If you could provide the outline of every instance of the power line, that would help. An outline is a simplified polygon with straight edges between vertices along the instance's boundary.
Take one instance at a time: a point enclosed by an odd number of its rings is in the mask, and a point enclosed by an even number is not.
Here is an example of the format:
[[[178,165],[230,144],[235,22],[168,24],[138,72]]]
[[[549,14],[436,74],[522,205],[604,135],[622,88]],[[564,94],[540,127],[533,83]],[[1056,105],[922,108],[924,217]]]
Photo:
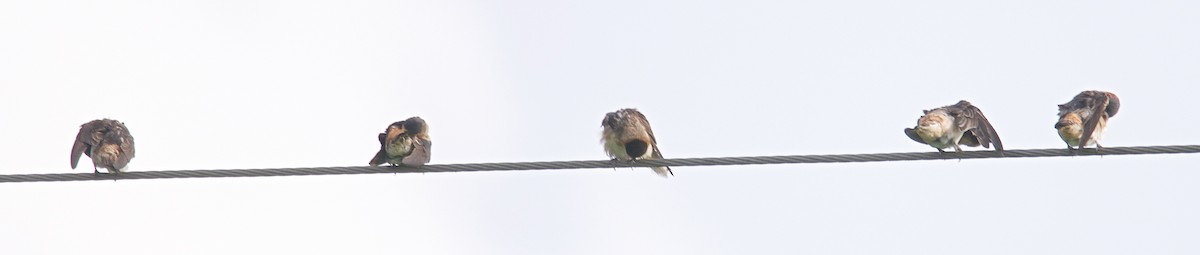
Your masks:
[[[543,170],[668,166],[707,166],[818,163],[838,163],[958,159],[1055,157],[1110,155],[1130,155],[1200,153],[1200,145],[1165,146],[1106,147],[1099,153],[1093,149],[1078,150],[1078,155],[1073,155],[1064,148],[1052,149],[1040,149],[1006,150],[1003,157],[994,151],[967,151],[960,153],[915,152],[897,153],[810,155],[735,157],[691,158],[682,158],[658,160],[641,160],[632,163],[628,162],[603,160],[494,163],[437,164],[420,167],[377,167],[365,166],[343,167],[279,168],[215,170],[182,170],[129,172],[118,174],[101,174],[97,177],[91,173],[25,174],[0,175],[0,183],[9,182],[43,182],[188,178],[292,176],[403,173],[454,172]]]

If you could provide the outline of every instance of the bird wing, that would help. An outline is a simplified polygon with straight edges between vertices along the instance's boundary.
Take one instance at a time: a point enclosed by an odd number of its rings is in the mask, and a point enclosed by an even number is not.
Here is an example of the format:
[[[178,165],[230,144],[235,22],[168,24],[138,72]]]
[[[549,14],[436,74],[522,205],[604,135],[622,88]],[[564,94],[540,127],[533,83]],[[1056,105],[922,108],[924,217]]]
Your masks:
[[[655,136],[653,132],[650,124],[645,116],[639,111],[633,110],[627,111],[632,117],[636,118],[637,123],[643,127],[650,139],[650,143],[652,151],[651,154],[651,158],[662,159],[664,158],[661,152],[657,146],[657,142]],[[655,172],[664,177],[668,174],[673,176],[673,172],[668,165],[663,167],[654,167]],[[663,173],[664,168],[666,173]]]
[[[74,143],[71,153],[71,161],[70,161],[72,169],[76,168],[82,155],[86,153],[90,155],[90,147],[95,144],[93,133],[94,133],[93,122],[89,122],[82,125],[81,126]]]
[[[369,161],[369,165],[372,166],[377,166],[382,164],[386,161],[387,157],[387,153],[384,149],[380,149],[373,158]]]
[[[135,146],[134,139],[126,126],[123,123],[115,122],[116,128],[111,129],[110,132],[115,132],[114,135],[119,136],[119,153],[117,158],[113,165],[117,170],[124,169],[127,164],[135,157]]]
[[[70,161],[72,169],[74,169],[77,167],[79,160],[83,154],[91,146],[81,141],[76,140],[72,148],[71,156]]]
[[[386,145],[387,133],[378,133],[378,139],[380,143],[380,149],[376,154],[369,162],[369,166],[376,166],[382,164],[386,161],[387,157],[386,150]]]
[[[652,157],[657,158],[663,158],[660,151],[657,146],[657,142],[655,136],[649,123],[647,119],[643,114],[635,110],[631,110],[627,112],[630,116],[630,117],[634,118],[637,124],[643,128],[646,132],[650,139],[650,144],[652,148]]]
[[[994,128],[983,114],[981,110],[966,101],[960,101],[958,104],[946,107],[948,111],[954,118],[955,125],[961,130],[965,130],[975,137],[974,141],[986,148],[990,148],[989,144],[995,145],[997,151],[1003,153],[1003,146],[997,133]]]
[[[412,141],[417,144],[416,145],[411,154],[407,156],[402,159],[402,164],[409,166],[420,166],[430,162],[431,156],[431,148],[432,144],[431,140],[418,138],[416,138]]]
[[[1108,117],[1109,94],[1107,92],[1095,91],[1085,91],[1076,96],[1069,105],[1075,105],[1086,108],[1090,113],[1084,121],[1080,145],[1085,145],[1089,141],[1099,122]],[[1081,103],[1075,103],[1078,99]],[[1111,112],[1116,113],[1115,108]]]
[[[985,148],[989,145],[983,144],[982,144],[977,136],[975,136],[973,132],[965,132],[962,136],[959,141],[959,144],[973,147],[983,145]]]
[[[927,144],[917,133],[915,128],[904,128],[904,133],[911,139],[915,141],[923,144]]]

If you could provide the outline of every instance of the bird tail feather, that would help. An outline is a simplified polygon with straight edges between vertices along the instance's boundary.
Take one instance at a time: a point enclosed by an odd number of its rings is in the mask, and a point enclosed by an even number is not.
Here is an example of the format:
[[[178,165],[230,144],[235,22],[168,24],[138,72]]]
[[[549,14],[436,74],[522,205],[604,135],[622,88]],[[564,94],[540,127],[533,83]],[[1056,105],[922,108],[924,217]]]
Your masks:
[[[652,167],[653,171],[660,176],[664,178],[668,177],[673,176],[673,173],[669,167],[663,166],[659,166],[661,167]]]

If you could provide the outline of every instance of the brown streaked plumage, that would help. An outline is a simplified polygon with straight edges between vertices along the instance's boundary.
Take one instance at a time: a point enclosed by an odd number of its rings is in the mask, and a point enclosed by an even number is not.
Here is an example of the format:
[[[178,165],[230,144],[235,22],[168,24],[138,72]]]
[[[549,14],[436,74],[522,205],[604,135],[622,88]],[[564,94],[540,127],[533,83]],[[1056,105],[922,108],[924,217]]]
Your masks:
[[[412,117],[405,120],[392,123],[384,131],[377,136],[382,147],[368,164],[372,166],[376,166],[387,163],[393,166],[399,165],[412,166],[421,166],[429,162],[431,158],[431,149],[432,143],[428,133],[428,126],[424,120],[419,117]]]
[[[606,154],[612,159],[632,161],[639,159],[664,159],[658,147],[654,134],[646,117],[636,109],[626,108],[613,112],[607,113],[602,122],[602,140]],[[669,167],[663,166],[651,168],[660,176],[667,177],[674,174]]]
[[[98,168],[104,168],[110,173],[119,173],[126,170],[128,164],[135,155],[134,140],[127,127],[120,121],[108,119],[101,119],[88,122],[82,125],[73,145],[71,155],[71,165],[72,169],[76,168],[81,155],[86,155],[91,158],[94,166],[94,174],[99,174]]]
[[[1107,125],[1107,120],[1112,117],[1119,111],[1120,105],[1119,98],[1113,93],[1109,92],[1092,90],[1079,93],[1069,102],[1058,105],[1059,111],[1059,119],[1054,126],[1070,151],[1075,154],[1075,148],[1080,149],[1093,144],[1099,151],[1102,147],[1099,142]]]
[[[920,143],[929,145],[935,148],[940,152],[944,152],[944,148],[954,148],[956,152],[961,152],[960,144],[974,147],[982,145],[985,149],[994,144],[996,152],[1003,156],[1003,146],[1000,138],[994,128],[980,110],[967,101],[961,100],[957,104],[924,111],[924,115],[918,119],[917,127],[911,128],[905,128],[905,133],[909,138]]]

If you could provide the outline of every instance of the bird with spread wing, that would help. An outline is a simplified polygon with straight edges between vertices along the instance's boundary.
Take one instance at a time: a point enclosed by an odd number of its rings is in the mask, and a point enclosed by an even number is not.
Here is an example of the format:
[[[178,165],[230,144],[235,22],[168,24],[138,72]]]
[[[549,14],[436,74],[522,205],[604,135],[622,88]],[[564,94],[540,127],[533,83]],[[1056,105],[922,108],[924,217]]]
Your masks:
[[[960,144],[973,147],[980,146],[987,148],[993,145],[999,154],[1003,156],[1003,146],[1000,138],[994,128],[983,114],[981,110],[964,99],[955,104],[924,111],[924,115],[919,118],[916,128],[905,128],[904,132],[908,137],[917,142],[929,145],[937,149],[939,153],[944,153],[943,149],[952,148],[957,152],[961,152]]]

